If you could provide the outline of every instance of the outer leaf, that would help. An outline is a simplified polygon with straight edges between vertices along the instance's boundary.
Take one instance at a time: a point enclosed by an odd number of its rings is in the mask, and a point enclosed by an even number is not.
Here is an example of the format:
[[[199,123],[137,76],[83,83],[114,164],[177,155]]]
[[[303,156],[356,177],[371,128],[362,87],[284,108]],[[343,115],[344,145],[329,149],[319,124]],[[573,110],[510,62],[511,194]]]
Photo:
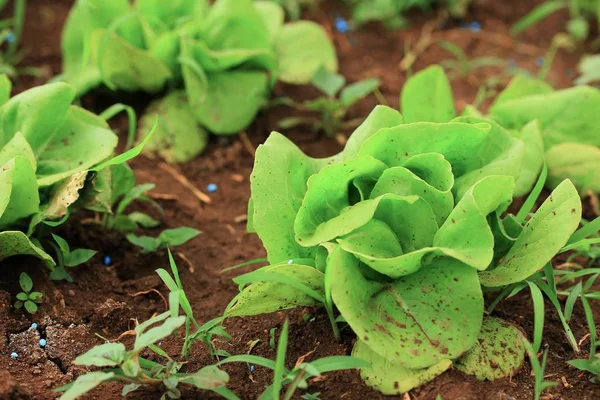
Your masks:
[[[226,313],[227,317],[256,315],[267,313],[303,306],[313,306],[318,305],[314,298],[290,286],[275,282],[258,282],[245,287],[243,291],[236,297],[236,302]],[[277,265],[266,268],[265,271],[284,275],[299,281],[320,293],[324,293],[324,274],[313,267],[301,265],[289,264],[282,265]]]
[[[383,162],[389,167],[402,165],[412,156],[424,153],[439,153],[451,164],[455,180],[453,192],[458,199],[476,182],[489,175],[505,175],[518,177],[524,152],[523,143],[496,124],[475,119],[463,117],[457,121],[443,124],[425,123],[413,123],[380,130],[362,145],[359,155],[370,155]]]
[[[317,70],[322,67],[332,72],[336,72],[338,68],[338,63],[335,49],[323,28],[318,24],[311,21],[299,21],[284,25],[280,31],[275,44],[276,51],[279,62],[278,75],[279,80],[287,83],[300,84],[309,83]]]
[[[225,135],[238,133],[249,125],[256,115],[268,94],[268,79],[266,73],[259,71],[249,71],[239,70],[210,74],[205,81],[197,77],[195,72],[188,67],[183,68],[186,85],[186,90],[190,103],[194,109],[198,121],[213,133]]]
[[[162,243],[170,247],[173,247],[181,245],[196,237],[201,233],[199,230],[187,227],[179,227],[181,228],[169,229],[165,230],[158,236],[158,240]]]
[[[96,62],[101,73],[101,78],[107,85],[127,91],[142,91],[153,93],[159,92],[172,77],[171,70],[149,52],[135,46],[117,35],[105,30],[96,30],[91,36],[92,56]]]
[[[26,91],[12,98],[0,108],[0,147],[8,143],[17,132],[21,132],[37,157],[53,139],[57,129],[64,121],[75,95],[74,89],[70,86],[63,83],[55,83],[37,87]]]
[[[336,278],[331,280],[331,291],[334,302],[342,315],[360,339],[373,351],[390,361],[412,369],[427,368],[443,360],[457,358],[473,346],[481,326],[483,314],[483,297],[477,280],[476,271],[455,260],[442,258],[435,261],[428,267],[388,284],[367,280],[360,271],[357,259],[337,247],[330,255],[327,264],[328,274]]]
[[[367,96],[372,93],[378,88],[380,84],[380,80],[377,78],[371,78],[348,85],[347,87],[343,89],[340,95],[340,99],[344,105],[344,106],[349,107]]]
[[[494,317],[484,317],[482,328],[477,342],[473,348],[456,362],[456,368],[461,371],[468,374],[475,375],[478,380],[493,380],[501,378],[514,376],[520,369],[523,363],[525,355],[525,349],[522,345],[521,339],[522,334],[518,328],[506,322]]]
[[[565,142],[576,142],[589,145],[600,146],[600,114],[594,111],[600,108],[600,90],[585,86],[581,86],[547,94],[524,97],[501,103],[492,110],[491,116],[506,128],[519,128],[534,119],[539,119],[542,129],[542,135],[547,150],[557,144]]]
[[[407,81],[402,91],[401,98],[402,113],[406,123],[419,122],[448,122],[453,119],[456,115],[451,87],[447,77],[442,67],[438,66],[432,66],[416,74]]]
[[[144,148],[144,153],[152,154],[156,153],[170,163],[180,163],[189,161],[204,151],[208,143],[208,132],[198,125],[193,111],[190,107],[184,92],[173,92],[165,97],[152,103],[140,121],[139,133],[140,139],[144,139],[155,123],[157,114],[159,119],[158,126],[152,138]]]
[[[92,372],[81,376],[77,378],[66,392],[61,396],[60,400],[74,400],[91,390],[102,383],[111,379],[116,375],[112,372],[97,372]]]
[[[514,77],[509,84],[496,98],[489,111],[493,114],[495,107],[503,103],[520,98],[535,95],[542,95],[551,93],[555,90],[548,83],[540,79],[532,78],[519,74]]]
[[[76,173],[53,187],[48,204],[44,206],[39,214],[33,220],[32,225],[34,226],[43,221],[48,220],[57,220],[64,217],[67,213],[70,206],[78,200],[80,195],[80,190],[84,187],[88,173],[88,171],[82,171],[84,172]]]
[[[536,272],[552,259],[566,243],[579,224],[581,217],[581,202],[576,189],[570,181],[564,180],[551,194],[525,226],[524,230],[508,253],[496,268],[490,271],[480,272],[481,285],[489,287],[499,287],[522,281]]]
[[[254,7],[263,20],[268,30],[271,43],[275,42],[282,27],[283,27],[285,18],[285,12],[281,6],[271,1],[264,1],[254,1]]]
[[[590,191],[596,193],[600,193],[600,148],[593,146],[575,143],[565,143],[554,146],[546,152],[546,160],[549,171],[549,178],[547,184],[551,189],[557,186],[565,179],[571,179],[579,192],[583,195]]]
[[[126,351],[125,346],[121,343],[107,343],[94,347],[84,354],[77,357],[74,362],[76,365],[95,366],[102,367],[115,366],[119,365],[124,359]]]
[[[23,255],[33,256],[43,260],[47,267],[51,269],[56,265],[51,256],[47,254],[44,250],[37,246],[23,233],[19,231],[7,231],[3,232],[0,232],[0,261],[12,256]]]
[[[379,355],[371,350],[363,341],[357,340],[352,351],[352,355],[362,359],[371,364],[371,369],[361,369],[361,376],[365,384],[379,391],[385,395],[391,395],[405,393],[430,381],[447,370],[452,366],[452,360],[443,360],[427,368],[421,369],[411,369],[407,368],[400,363],[396,363]]]
[[[528,194],[534,186],[542,169],[544,162],[544,145],[540,126],[538,121],[532,121],[523,127],[520,132],[520,138],[523,142],[525,146],[525,153],[523,166],[515,185],[515,197],[519,197]]]
[[[307,156],[285,137],[277,133],[273,133],[264,144],[258,147],[256,154],[253,172],[250,178],[251,182],[253,213],[252,217],[253,227],[260,237],[267,252],[269,263],[274,264],[286,262],[290,259],[305,258],[311,258],[314,254],[314,249],[307,249],[296,243],[293,228],[294,220],[301,205],[307,188],[306,183],[309,177],[320,169],[324,165],[323,161],[313,159]]]
[[[10,80],[6,74],[2,74],[1,76],[0,74],[0,107],[6,103],[10,98],[12,88],[12,84]]]

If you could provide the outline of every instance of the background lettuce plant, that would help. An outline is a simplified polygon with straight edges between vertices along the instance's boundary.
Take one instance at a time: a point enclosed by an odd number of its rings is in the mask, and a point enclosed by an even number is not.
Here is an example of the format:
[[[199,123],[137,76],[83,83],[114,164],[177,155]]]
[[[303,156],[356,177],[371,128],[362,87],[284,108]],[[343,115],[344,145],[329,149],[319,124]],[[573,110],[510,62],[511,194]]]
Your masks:
[[[506,212],[512,200],[526,154],[525,142],[490,119],[456,116],[450,85],[441,67],[431,67],[408,80],[401,97],[402,113],[379,105],[352,135],[341,153],[326,159],[311,159],[284,137],[275,132],[257,151],[251,181],[252,197],[249,204],[249,230],[257,232],[265,247],[270,265],[235,279],[243,289],[226,310],[226,316],[252,315],[289,308],[323,304],[331,315],[334,306],[358,337],[353,354],[372,363],[372,368],[361,371],[365,382],[386,394],[405,392],[434,378],[455,363],[458,368],[481,379],[494,379],[515,373],[525,358],[516,327],[492,317],[484,317],[483,288],[500,288],[526,279],[546,265],[568,241],[581,219],[581,200],[571,181],[563,181],[527,222]],[[490,365],[499,365],[492,372]]]
[[[54,226],[64,222],[74,207],[88,207],[102,191],[92,194],[90,187],[99,173],[110,173],[110,167],[127,161],[139,153],[143,144],[113,158],[118,139],[103,118],[71,104],[77,95],[73,87],[64,83],[56,83],[37,87],[10,98],[11,85],[6,76],[0,76],[0,261],[15,255],[30,255],[42,259],[48,267],[53,268],[56,262],[45,251],[38,240],[30,238],[39,224]]]
[[[518,131],[526,145],[528,154],[525,165],[528,176],[522,180],[523,185],[521,194],[527,192],[531,189],[544,162],[548,165],[548,188],[554,188],[565,179],[571,179],[581,194],[600,192],[600,116],[597,112],[600,108],[600,90],[586,85],[556,91],[545,82],[518,75],[497,98],[490,108],[490,117],[508,129]]]
[[[269,1],[233,0],[219,0],[211,5],[206,1],[178,0],[166,3],[155,0],[137,0],[132,4],[127,0],[107,1],[95,0],[79,0],[70,13],[63,36],[64,78],[76,86],[80,94],[103,83],[111,89],[157,93],[167,87],[184,89],[185,101],[177,101],[177,97],[167,97],[155,106],[164,121],[179,119],[177,128],[168,123],[162,124],[154,140],[174,154],[172,160],[186,160],[200,153],[206,145],[206,134],[197,124],[218,135],[236,134],[249,125],[265,102],[274,84],[278,81],[297,84],[308,83],[316,71],[323,66],[332,71],[338,70],[335,50],[322,27],[314,22],[300,21],[285,24],[283,7]],[[179,134],[176,128],[195,133],[199,137],[191,142],[195,148],[183,150],[184,145],[173,137]]]

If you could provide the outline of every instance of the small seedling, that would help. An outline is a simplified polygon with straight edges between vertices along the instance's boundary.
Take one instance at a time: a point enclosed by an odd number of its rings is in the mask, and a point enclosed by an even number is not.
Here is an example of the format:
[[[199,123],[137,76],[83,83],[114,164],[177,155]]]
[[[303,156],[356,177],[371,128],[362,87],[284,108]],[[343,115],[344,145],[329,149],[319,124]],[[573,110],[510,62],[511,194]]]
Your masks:
[[[144,236],[138,236],[132,233],[128,233],[126,237],[129,242],[143,249],[143,253],[151,253],[170,248],[182,245],[199,235],[201,232],[195,229],[187,227],[181,227],[179,228],[163,230],[158,237]]]
[[[18,293],[16,297],[17,301],[14,303],[14,307],[17,309],[24,307],[27,312],[31,314],[37,312],[38,308],[38,304],[42,303],[43,294],[39,292],[33,292],[33,281],[27,273],[23,272],[20,275],[19,282],[22,292]]]
[[[72,276],[67,272],[66,267],[71,268],[78,266],[85,263],[90,260],[93,256],[97,254],[97,251],[86,249],[79,249],[71,250],[69,244],[64,239],[57,235],[51,234],[55,242],[51,243],[55,250],[56,254],[56,259],[57,265],[50,274],[50,278],[53,280],[66,280],[69,282],[73,282]]]
[[[112,176],[112,189],[111,204],[112,214],[108,213],[104,215],[103,223],[105,227],[122,232],[128,232],[137,230],[141,227],[146,228],[154,228],[159,226],[159,222],[145,213],[137,212],[126,213],[127,208],[135,201],[141,201],[151,205],[162,214],[163,210],[159,205],[146,194],[156,186],[148,183],[136,185],[134,173],[127,164],[121,164],[111,168]]]
[[[179,301],[182,309],[186,316],[185,329],[186,329],[184,343],[182,347],[181,356],[187,358],[192,345],[195,340],[199,340],[205,344],[209,350],[210,356],[214,358],[225,356],[229,356],[229,353],[215,348],[213,341],[214,337],[221,337],[229,340],[231,337],[225,330],[222,325],[222,318],[216,318],[201,325],[195,319],[191,305],[186,295],[181,282],[178,269],[170,250],[168,250],[169,261],[173,278],[166,270],[162,269],[155,270],[170,291],[170,293],[179,293],[180,299]],[[191,333],[192,326],[196,329],[196,333]]]
[[[313,77],[312,84],[326,95],[313,100],[297,103],[287,97],[278,101],[302,111],[315,112],[322,114],[319,118],[315,117],[292,117],[281,120],[278,124],[281,129],[288,129],[302,125],[310,125],[315,132],[322,131],[329,137],[334,137],[343,143],[345,139],[341,134],[342,132],[356,127],[362,120],[352,120],[344,121],[350,107],[359,101],[377,90],[380,84],[380,80],[376,78],[367,79],[346,86],[346,79],[341,75],[333,73],[321,67]]]
[[[542,361],[540,362],[534,349],[526,338],[522,337],[522,342],[529,357],[532,369],[535,377],[534,400],[540,400],[542,393],[546,390],[559,384],[554,381],[547,381],[544,379],[548,353],[548,347],[545,348],[542,355]]]
[[[301,396],[302,399],[305,400],[321,400],[320,393],[321,392],[317,392],[313,393],[306,393]]]
[[[580,370],[589,372],[593,375],[592,380],[595,383],[600,383],[600,353],[595,354],[591,354],[590,359],[582,359],[572,360],[567,362],[572,366]]]

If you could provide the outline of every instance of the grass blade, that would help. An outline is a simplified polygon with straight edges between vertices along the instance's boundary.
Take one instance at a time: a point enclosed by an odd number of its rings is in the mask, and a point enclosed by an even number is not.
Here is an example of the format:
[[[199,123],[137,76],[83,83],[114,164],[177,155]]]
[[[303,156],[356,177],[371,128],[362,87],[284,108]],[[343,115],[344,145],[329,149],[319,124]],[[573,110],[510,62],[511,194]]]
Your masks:
[[[283,326],[279,339],[276,360],[273,382],[273,400],[279,400],[283,383],[284,376],[286,372],[285,363],[287,348],[289,325],[288,319],[286,319]]]
[[[531,211],[541,192],[546,182],[548,170],[546,165],[544,162],[543,168],[539,177],[533,189],[520,209],[516,216],[517,222],[523,223]]]
[[[566,2],[561,0],[555,1],[548,1],[543,3],[537,7],[518,21],[511,27],[510,31],[511,35],[517,35],[526,29],[535,24],[555,12],[567,6]]]

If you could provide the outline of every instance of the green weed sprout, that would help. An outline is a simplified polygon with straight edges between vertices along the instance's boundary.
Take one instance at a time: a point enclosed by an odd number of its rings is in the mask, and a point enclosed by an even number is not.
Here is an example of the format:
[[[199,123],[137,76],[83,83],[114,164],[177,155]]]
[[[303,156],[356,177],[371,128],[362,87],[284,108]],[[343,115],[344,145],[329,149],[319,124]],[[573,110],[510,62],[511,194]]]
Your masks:
[[[22,290],[23,291],[16,295],[17,300],[14,304],[15,309],[19,309],[24,308],[28,313],[32,314],[38,311],[38,304],[42,303],[43,294],[39,292],[32,291],[33,287],[33,281],[27,273],[21,272],[19,280],[19,284]]]
[[[377,78],[366,79],[346,86],[346,79],[341,75],[334,73],[322,68],[313,76],[312,83],[319,90],[326,95],[313,100],[297,103],[287,97],[276,101],[293,107],[301,111],[321,113],[321,117],[291,117],[279,121],[278,126],[284,130],[303,125],[310,125],[315,132],[323,131],[329,137],[336,137],[340,142],[345,142],[341,133],[346,130],[355,128],[363,121],[359,119],[344,121],[350,107],[378,89],[380,82]]]
[[[199,235],[201,232],[195,229],[187,227],[181,227],[179,228],[163,230],[157,237],[145,236],[139,236],[129,232],[126,237],[129,242],[143,249],[143,253],[152,253],[169,248],[171,248],[182,245]]]
[[[540,400],[542,393],[546,390],[559,384],[554,381],[547,381],[544,379],[548,352],[548,348],[546,347],[543,352],[541,364],[535,350],[526,338],[522,337],[521,339],[529,358],[535,378],[534,395],[534,400]]]
[[[51,280],[66,280],[73,283],[73,279],[66,269],[66,267],[72,268],[80,265],[90,260],[98,252],[90,249],[79,249],[71,250],[69,244],[64,239],[57,235],[52,234],[55,243],[52,243],[56,253],[57,266],[51,272],[49,276]]]

